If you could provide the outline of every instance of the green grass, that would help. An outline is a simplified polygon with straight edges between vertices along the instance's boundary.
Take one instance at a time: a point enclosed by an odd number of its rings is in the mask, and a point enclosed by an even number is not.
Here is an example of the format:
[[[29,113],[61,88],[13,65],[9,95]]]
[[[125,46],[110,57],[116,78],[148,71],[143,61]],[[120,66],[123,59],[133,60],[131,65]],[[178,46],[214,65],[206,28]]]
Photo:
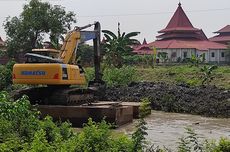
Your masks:
[[[138,80],[141,81],[148,81],[161,82],[165,82],[171,84],[182,83],[186,83],[192,86],[197,86],[201,85],[202,81],[202,77],[203,73],[199,69],[203,66],[197,67],[191,67],[188,65],[180,65],[176,66],[157,66],[153,68],[147,68],[137,67]],[[215,78],[213,80],[210,84],[212,85],[216,85],[218,87],[227,88],[225,89],[230,89],[230,66],[220,66],[213,73]]]

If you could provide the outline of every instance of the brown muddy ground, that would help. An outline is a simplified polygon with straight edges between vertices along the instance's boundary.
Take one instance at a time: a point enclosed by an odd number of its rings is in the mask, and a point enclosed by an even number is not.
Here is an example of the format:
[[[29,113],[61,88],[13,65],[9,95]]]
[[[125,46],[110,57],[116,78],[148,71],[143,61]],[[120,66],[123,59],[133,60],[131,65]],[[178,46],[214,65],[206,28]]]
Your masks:
[[[151,105],[154,110],[160,110],[168,112],[188,113],[193,114],[197,114],[206,116],[223,117],[230,118],[230,90],[226,90],[218,88],[214,86],[206,86],[192,87],[183,84],[179,85],[170,85],[165,83],[143,82],[136,83],[132,83],[127,87],[122,87],[124,86],[118,87],[108,88],[105,95],[104,100],[116,101],[120,101],[139,102],[143,98],[147,98],[151,101]]]

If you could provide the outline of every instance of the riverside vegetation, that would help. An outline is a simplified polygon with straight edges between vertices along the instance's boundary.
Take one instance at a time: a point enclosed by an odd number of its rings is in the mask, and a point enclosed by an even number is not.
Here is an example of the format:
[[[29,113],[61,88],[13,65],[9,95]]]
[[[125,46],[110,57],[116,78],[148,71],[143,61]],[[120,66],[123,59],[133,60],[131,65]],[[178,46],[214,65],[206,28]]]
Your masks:
[[[147,134],[146,130],[144,117],[148,115],[150,110],[149,107],[149,102],[147,98],[142,100],[140,116],[136,129],[131,137],[127,135],[123,134],[114,135],[111,129],[111,125],[103,121],[99,123],[96,123],[89,119],[88,123],[84,125],[83,129],[78,132],[74,132],[69,122],[53,122],[51,117],[39,118],[40,112],[36,110],[36,107],[32,106],[26,96],[24,96],[16,101],[13,101],[6,92],[0,92],[0,152],[16,152],[20,151],[25,152],[29,151],[33,152],[38,151],[50,152],[54,151],[71,152],[83,152],[81,151],[90,152],[116,152],[120,151],[127,152],[138,152],[147,151],[151,152],[168,151],[172,151],[168,148],[164,148],[162,149],[158,147],[146,145],[145,135]],[[202,151],[213,152],[228,152],[230,149],[230,140],[223,138],[219,141],[206,141],[208,140],[201,141],[197,135],[190,129],[188,129],[188,136],[184,137],[179,140],[179,145],[177,149],[178,152]]]
[[[150,146],[146,144],[146,129],[144,118],[141,117],[136,126],[136,130],[131,136],[122,134],[114,136],[111,126],[104,121],[100,123],[96,123],[89,119],[89,121],[80,132],[74,132],[70,123],[53,122],[51,117],[48,116],[43,119],[39,117],[39,113],[34,106],[30,105],[29,101],[25,96],[17,101],[13,101],[7,93],[1,91],[0,98],[0,151],[82,151],[89,152],[110,151],[114,152],[119,151],[135,152],[140,151],[147,151],[151,152],[164,151],[173,151],[169,148],[160,148],[155,145]],[[118,99],[129,99],[123,95],[130,95],[138,102],[143,101],[143,112],[144,116],[149,112],[149,105],[160,110],[176,112],[180,112],[193,113],[192,109],[198,110],[197,114],[213,113],[217,116],[229,117],[228,109],[229,105],[229,94],[226,89],[220,89],[209,85],[201,86],[192,85],[188,83],[183,83],[176,85],[178,82],[167,76],[170,81],[163,83],[160,77],[155,77],[154,82],[140,82],[140,77],[153,76],[157,73],[142,73],[143,68],[137,68],[133,66],[124,66],[121,68],[111,68],[103,67],[104,74],[103,78],[108,84],[108,88],[106,92],[107,96]],[[195,151],[220,152],[225,152],[230,151],[230,140],[225,138],[218,141],[214,141],[201,140],[198,135],[189,129],[186,137],[179,139],[179,147],[174,151],[183,152]],[[11,79],[5,79],[11,77],[11,70],[14,62],[10,62],[7,66],[2,66],[1,80],[6,80],[3,89],[9,91],[13,89]],[[191,74],[190,68],[181,66],[169,67],[164,66],[151,69],[162,71],[162,77],[164,72],[168,73],[167,68],[178,68],[180,72],[176,70],[172,77],[180,74],[188,80],[187,76]],[[219,75],[223,76],[223,81],[228,81],[228,76],[229,72],[227,67],[220,67],[214,71],[212,76]],[[191,108],[191,105],[197,105],[197,103],[190,103],[191,97],[197,97],[203,99],[215,99],[211,102],[198,101],[203,104],[207,106],[204,108],[198,104],[199,108]],[[90,68],[86,70],[88,79],[92,78],[94,71]],[[198,73],[202,74],[199,69],[195,69]],[[186,94],[186,96],[178,96],[178,94]],[[203,95],[208,92],[211,96]],[[156,98],[151,98],[151,94]],[[198,81],[202,84],[202,80]],[[227,84],[224,88],[228,88]],[[109,95],[110,92],[114,95]],[[198,67],[191,67],[193,69]],[[160,94],[163,92],[167,94]],[[174,101],[180,101],[180,103]]]
[[[174,112],[198,114],[207,116],[224,117],[230,117],[230,112],[229,110],[230,104],[229,100],[230,96],[229,90],[230,86],[230,75],[229,66],[221,66],[214,70],[210,71],[207,65],[200,67],[184,65],[177,66],[159,66],[152,68],[144,68],[132,66],[124,66],[120,68],[112,67],[102,66],[103,78],[107,85],[104,100],[112,100],[114,101],[119,100],[139,102],[142,98],[148,97],[154,110],[161,110],[169,112]],[[27,86],[12,85],[11,74],[12,76],[12,67],[15,62],[11,61],[5,66],[0,66],[1,71],[0,72],[0,90],[4,90],[11,92],[12,90]],[[94,72],[92,68],[86,68],[86,76],[88,80],[92,80],[94,76]]]
[[[196,65],[190,68],[186,65],[180,66],[165,66],[153,66],[152,65],[153,56],[131,56],[131,50],[130,46],[138,43],[133,37],[139,34],[139,32],[131,32],[127,34],[120,32],[120,24],[118,24],[118,30],[117,35],[110,31],[104,29],[105,43],[102,49],[105,54],[105,63],[111,67],[103,67],[103,78],[109,86],[108,90],[105,94],[113,93],[116,100],[119,97],[124,98],[123,93],[130,91],[137,102],[143,101],[143,117],[147,114],[149,110],[148,105],[158,105],[158,110],[182,112],[191,113],[195,111],[189,111],[196,103],[189,104],[191,100],[187,100],[195,96],[200,97],[215,93],[209,98],[202,98],[206,101],[212,97],[214,104],[210,107],[198,109],[197,114],[214,113],[220,116],[229,117],[229,98],[228,94],[229,84],[229,66],[225,67],[220,67],[213,71],[213,68],[205,67],[200,72],[200,61],[194,58],[192,64]],[[116,135],[112,134],[111,125],[103,121],[97,124],[90,119],[81,132],[74,132],[68,122],[61,123],[61,122],[54,123],[51,117],[40,118],[39,113],[34,106],[30,105],[29,100],[25,96],[16,101],[12,100],[6,92],[0,92],[0,151],[82,151],[88,152],[111,151],[115,152],[120,151],[134,152],[141,151],[171,151],[168,149],[163,149],[146,146],[145,138],[146,132],[145,122],[142,116],[137,125],[136,130],[131,137],[126,135]],[[22,8],[23,10],[19,17],[7,18],[4,26],[8,37],[7,44],[7,51],[8,55],[13,57],[22,51],[27,52],[36,46],[41,46],[45,33],[49,35],[51,43],[58,48],[58,43],[62,36],[69,28],[71,24],[76,22],[74,12],[66,12],[64,8],[60,6],[53,6],[47,2],[43,2],[39,0],[32,0]],[[200,141],[197,136],[192,130],[188,130],[188,136],[180,139],[180,143],[177,151],[181,152],[190,151],[203,151],[226,152],[230,151],[230,143],[229,139],[221,139],[220,141],[204,142]],[[6,66],[0,66],[0,90],[5,90],[10,92],[17,87],[21,88],[21,86],[12,85],[11,75],[13,62],[9,62]],[[154,92],[154,87],[161,90],[157,98],[153,98],[141,93],[146,92],[149,94]],[[87,69],[87,77],[89,81],[92,77],[92,69]],[[145,68],[135,67],[140,64],[139,57],[142,63],[140,66],[152,66],[152,68]],[[181,90],[187,91],[183,97],[179,96]],[[131,83],[132,81],[137,82],[145,80],[148,83]],[[88,54],[85,58],[92,57],[92,54]],[[214,84],[218,87],[206,87]],[[161,57],[164,62],[168,59]],[[160,94],[166,90],[166,94]],[[42,24],[40,23],[53,23],[51,24]],[[213,91],[202,91],[208,89]],[[60,24],[60,20],[65,21]],[[204,86],[195,88],[203,84]],[[174,101],[184,101],[178,103]],[[132,66],[123,66],[125,64]],[[163,80],[165,84],[161,85]],[[132,89],[136,87],[141,89]],[[30,22],[32,18],[34,22]],[[88,47],[84,50],[88,51]],[[81,56],[82,60],[85,57]],[[120,88],[120,91],[115,90]]]

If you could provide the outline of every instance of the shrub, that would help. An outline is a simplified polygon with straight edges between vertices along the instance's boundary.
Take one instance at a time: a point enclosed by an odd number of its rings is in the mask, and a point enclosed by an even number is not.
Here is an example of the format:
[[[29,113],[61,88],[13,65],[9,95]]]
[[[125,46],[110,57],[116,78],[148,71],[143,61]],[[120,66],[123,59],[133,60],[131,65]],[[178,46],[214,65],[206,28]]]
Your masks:
[[[9,96],[8,96],[6,92],[1,92],[0,95],[0,149],[5,149],[5,151],[20,151],[22,150],[27,151],[31,150],[32,151],[50,151],[52,148],[54,152],[65,140],[73,135],[72,129],[71,129],[69,124],[63,123],[58,125],[53,122],[51,117],[47,117],[41,120],[39,118],[39,112],[31,105],[26,96],[24,96],[16,101],[11,100]]]
[[[148,65],[146,66],[151,65],[153,64],[153,57],[154,59],[153,55],[128,55],[123,57],[124,61],[124,64],[129,65]]]
[[[92,68],[85,68],[85,73],[86,81],[88,82],[94,79],[95,75],[94,71],[95,72],[96,71]]]
[[[211,65],[213,66],[205,66],[201,68],[201,72],[203,72],[202,81],[202,85],[207,84],[209,85],[210,83],[214,78],[213,71],[218,68],[216,65]]]
[[[138,117],[143,118],[151,114],[151,103],[149,99],[147,98],[143,98],[142,100],[141,98],[140,112],[140,116]]]
[[[109,87],[110,86],[127,85],[131,82],[137,80],[136,71],[136,69],[132,67],[127,66],[123,66],[123,67],[119,69],[117,68],[106,68],[103,73],[103,79]]]
[[[12,84],[12,74],[13,66],[15,63],[15,61],[9,61],[5,66],[1,66],[0,64],[0,90],[6,89],[8,87]]]
[[[186,128],[188,136],[180,138],[179,146],[178,147],[178,151],[181,152],[186,152],[195,151],[200,152],[198,151],[202,152],[204,148],[204,147],[201,141],[200,142],[200,137],[198,137],[198,136],[194,131],[194,130],[190,128]]]
[[[193,129],[189,128],[186,128],[187,132],[186,130],[187,135],[186,137],[180,138],[179,146],[178,147],[178,151],[181,152],[188,152],[192,151],[201,152],[203,151],[208,152],[229,152],[230,150],[230,140],[226,138],[222,138],[217,142],[213,140],[210,141],[206,140],[200,140],[202,139],[199,135],[195,133]]]
[[[102,78],[106,83],[107,86],[111,87],[121,85],[121,86],[125,86],[132,82],[132,81],[136,81],[137,79],[136,69],[134,67],[126,66],[121,67],[123,68],[108,67],[104,67],[103,70],[103,78]],[[86,76],[87,82],[94,79],[95,75],[94,73],[94,69],[90,68],[86,68]]]
[[[138,121],[138,123],[137,123],[135,132],[132,134],[133,146],[133,151],[135,152],[139,151],[143,151],[146,146],[145,136],[148,135],[146,131],[147,129],[146,124],[147,124],[144,119],[144,118],[150,114],[151,114],[151,109],[150,102],[148,98],[143,98],[145,99],[141,99],[141,102],[139,115],[140,119]]]
[[[39,113],[28,101],[26,96],[24,96],[20,99],[16,101],[11,100],[6,92],[0,92],[0,151],[11,151],[15,152],[22,151],[43,151],[52,152],[61,151],[80,152],[84,151],[86,152],[117,151],[132,152],[133,143],[131,139],[124,135],[119,135],[113,136],[111,129],[110,130],[111,125],[103,121],[100,123],[96,123],[89,119],[89,121],[84,127],[82,131],[78,133],[73,132],[71,128],[71,124],[67,122],[61,123],[54,123],[51,117],[48,116],[43,119],[39,119]]]

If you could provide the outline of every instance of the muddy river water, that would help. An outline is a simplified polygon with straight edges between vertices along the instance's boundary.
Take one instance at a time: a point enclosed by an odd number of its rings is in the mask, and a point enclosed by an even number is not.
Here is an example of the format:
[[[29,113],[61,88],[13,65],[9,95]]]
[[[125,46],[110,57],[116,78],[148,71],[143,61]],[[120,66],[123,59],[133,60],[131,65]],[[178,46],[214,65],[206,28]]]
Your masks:
[[[230,138],[230,119],[213,118],[194,115],[184,114],[173,113],[169,113],[158,111],[152,111],[152,114],[146,118],[147,126],[148,130],[147,131],[148,134],[147,139],[149,143],[156,145],[169,147],[172,149],[176,148],[178,144],[177,143],[179,138],[184,136],[186,135],[185,130],[186,126],[194,129],[196,133],[200,136],[205,138],[206,139],[220,139],[220,137],[226,137]],[[118,129],[120,131],[130,134],[133,132],[134,128],[135,120],[134,123],[123,126]]]

